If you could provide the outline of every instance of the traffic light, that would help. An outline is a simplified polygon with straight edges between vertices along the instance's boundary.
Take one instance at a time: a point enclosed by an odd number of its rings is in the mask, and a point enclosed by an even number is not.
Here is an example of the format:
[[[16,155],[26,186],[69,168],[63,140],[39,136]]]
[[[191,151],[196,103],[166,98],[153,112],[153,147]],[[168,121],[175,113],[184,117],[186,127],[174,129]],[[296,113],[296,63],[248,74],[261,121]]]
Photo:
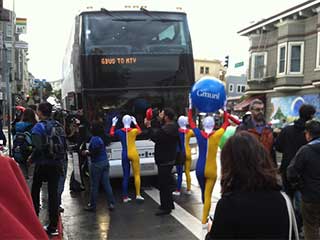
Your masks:
[[[225,56],[225,60],[224,65],[225,68],[228,68],[229,62],[229,56],[227,56],[229,55]]]

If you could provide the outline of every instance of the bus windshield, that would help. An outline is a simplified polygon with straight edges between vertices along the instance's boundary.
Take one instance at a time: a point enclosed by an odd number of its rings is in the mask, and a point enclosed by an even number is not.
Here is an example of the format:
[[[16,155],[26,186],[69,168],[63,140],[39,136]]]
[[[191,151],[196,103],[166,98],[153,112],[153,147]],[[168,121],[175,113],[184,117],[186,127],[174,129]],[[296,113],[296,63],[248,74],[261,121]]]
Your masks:
[[[135,54],[191,54],[190,38],[185,14],[160,12],[151,12],[150,15],[139,12],[112,12],[109,14],[102,12],[88,13],[83,14],[83,28],[84,40],[82,52],[86,55],[104,55]]]

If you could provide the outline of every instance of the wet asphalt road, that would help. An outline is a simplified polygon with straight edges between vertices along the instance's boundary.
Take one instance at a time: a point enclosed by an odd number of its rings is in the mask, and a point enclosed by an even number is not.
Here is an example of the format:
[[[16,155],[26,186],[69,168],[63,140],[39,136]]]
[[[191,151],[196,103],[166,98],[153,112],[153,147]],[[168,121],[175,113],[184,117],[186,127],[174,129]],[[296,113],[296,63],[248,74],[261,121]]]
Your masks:
[[[156,187],[155,178],[145,177],[141,179],[141,190],[142,195],[145,199],[144,203],[139,203],[134,200],[134,185],[132,177],[129,186],[129,194],[132,199],[130,203],[122,203],[121,198],[121,179],[112,179],[111,182],[116,200],[115,210],[110,212],[107,207],[107,203],[105,193],[100,188],[96,212],[88,212],[83,209],[88,202],[89,198],[88,178],[85,178],[86,190],[79,193],[74,193],[69,191],[69,181],[72,170],[72,160],[69,155],[69,160],[67,178],[63,195],[62,204],[64,211],[61,215],[63,227],[63,239],[74,240],[81,240],[108,239],[113,240],[132,239],[153,239],[157,240],[172,239],[203,239],[205,232],[201,227],[201,218],[202,212],[201,193],[195,176],[195,172],[192,172],[192,196],[185,194],[185,181],[183,181],[183,187],[181,197],[174,196],[175,204],[175,210],[169,215],[159,217],[154,214],[158,209],[159,193]],[[46,184],[43,184],[43,190],[41,194],[41,203],[40,220],[44,225],[48,222]],[[219,196],[219,190],[216,184],[212,198],[211,214],[213,214],[214,209]],[[32,177],[28,180],[29,186],[32,181]],[[28,175],[32,176],[32,167]]]
[[[72,166],[70,159],[69,160],[68,177],[65,186],[62,204],[65,210],[61,215],[64,229],[64,239],[108,239],[112,240],[131,239],[197,239],[201,238],[201,225],[200,221],[202,212],[201,194],[193,171],[192,188],[193,194],[190,196],[183,193],[178,197],[174,197],[176,209],[170,215],[157,217],[153,214],[157,211],[159,204],[151,197],[158,197],[159,193],[154,184],[154,179],[148,177],[142,179],[142,194],[145,199],[144,203],[139,203],[134,200],[134,185],[131,178],[129,194],[133,200],[128,203],[122,203],[121,198],[121,179],[113,179],[111,183],[112,185],[116,200],[115,210],[111,213],[107,207],[106,196],[101,189],[99,193],[98,203],[96,212],[87,212],[83,210],[89,199],[89,193],[87,190],[80,193],[69,193],[69,182]],[[213,197],[212,212],[217,200],[216,193]],[[196,233],[192,233],[192,226],[189,225],[197,225],[196,229]],[[188,221],[185,214],[192,218],[193,222]],[[215,188],[214,192],[219,191]],[[184,181],[183,186],[186,186]],[[172,215],[179,215],[177,217]]]

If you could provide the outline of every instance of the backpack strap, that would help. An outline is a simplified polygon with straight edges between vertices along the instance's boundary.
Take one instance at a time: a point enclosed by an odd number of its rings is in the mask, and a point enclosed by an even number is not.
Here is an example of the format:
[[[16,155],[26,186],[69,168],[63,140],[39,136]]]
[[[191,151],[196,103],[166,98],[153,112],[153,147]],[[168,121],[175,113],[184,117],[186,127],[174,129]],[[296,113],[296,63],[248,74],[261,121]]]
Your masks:
[[[31,125],[27,126],[24,132],[31,132],[31,131],[34,126],[33,124],[29,124]]]

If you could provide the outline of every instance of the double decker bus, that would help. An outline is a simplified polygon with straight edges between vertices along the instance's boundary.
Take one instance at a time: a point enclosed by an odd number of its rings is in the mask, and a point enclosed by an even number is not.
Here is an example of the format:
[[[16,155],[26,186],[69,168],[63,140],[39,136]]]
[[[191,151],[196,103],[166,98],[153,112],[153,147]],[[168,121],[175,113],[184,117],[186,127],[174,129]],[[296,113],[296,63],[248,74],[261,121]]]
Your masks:
[[[147,6],[131,6],[127,5],[121,10],[113,10],[102,8],[97,10],[87,9],[81,12],[76,16],[63,63],[63,72],[62,89],[63,107],[69,110],[83,109],[84,114],[89,121],[99,118],[105,122],[107,133],[111,126],[111,119],[116,115],[119,119],[117,127],[121,127],[121,119],[124,114],[134,115],[143,131],[137,138],[136,144],[140,155],[141,175],[154,175],[157,171],[154,161],[154,145],[145,133],[143,121],[145,116],[146,109],[150,107],[155,108],[171,107],[179,114],[186,114],[186,109],[188,102],[188,94],[194,81],[194,65],[191,41],[186,14],[178,8],[173,11],[153,11]],[[110,177],[122,176],[121,159],[121,144],[116,138],[107,149],[111,167]],[[191,143],[193,158],[192,168],[194,169],[197,156],[197,147],[196,142],[193,138]]]

